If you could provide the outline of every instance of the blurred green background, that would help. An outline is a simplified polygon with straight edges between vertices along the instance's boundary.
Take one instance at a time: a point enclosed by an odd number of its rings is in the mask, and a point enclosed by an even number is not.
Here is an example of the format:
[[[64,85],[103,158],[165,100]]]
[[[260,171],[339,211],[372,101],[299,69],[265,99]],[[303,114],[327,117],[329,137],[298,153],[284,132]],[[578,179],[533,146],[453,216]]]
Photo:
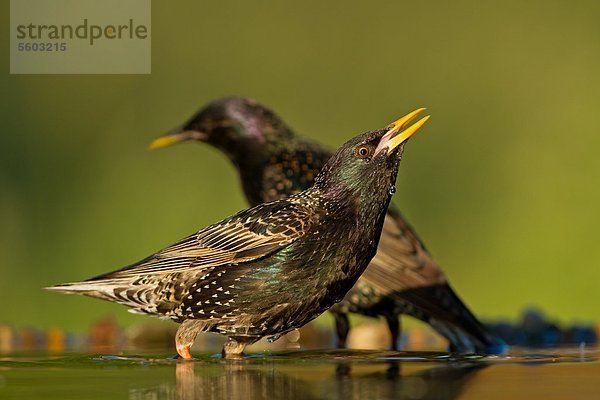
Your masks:
[[[297,132],[335,147],[357,133],[382,126],[418,106],[428,107],[433,119],[406,149],[395,199],[447,273],[453,285],[475,312],[486,319],[516,318],[525,306],[537,305],[562,322],[597,321],[600,283],[600,250],[597,227],[600,220],[600,3],[595,1],[373,2],[242,2],[154,1],[152,12],[152,75],[101,76],[8,75],[8,31],[2,37],[0,180],[0,323],[81,329],[100,316],[114,313],[122,324],[146,318],[128,314],[123,307],[92,299],[43,292],[41,286],[82,279],[132,263],[188,234],[246,207],[232,166],[218,151],[192,143],[154,152],[145,150],[150,140],[184,121],[199,107],[216,97],[235,94],[253,97],[275,109]],[[2,26],[8,26],[8,1],[3,1]]]

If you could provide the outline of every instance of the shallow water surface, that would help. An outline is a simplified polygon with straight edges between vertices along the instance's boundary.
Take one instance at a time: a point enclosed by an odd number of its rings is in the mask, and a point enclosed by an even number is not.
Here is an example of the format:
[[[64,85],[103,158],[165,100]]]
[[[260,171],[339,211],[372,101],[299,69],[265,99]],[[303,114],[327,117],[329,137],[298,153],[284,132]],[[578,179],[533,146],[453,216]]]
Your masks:
[[[194,361],[175,360],[168,354],[142,355],[17,355],[0,357],[0,399],[235,399],[497,399],[529,399],[600,398],[600,364],[597,360],[597,350],[566,349],[559,352],[523,352],[509,356],[485,357],[477,355],[459,356],[446,353],[426,353],[379,351],[292,351],[253,354],[241,360],[223,360],[217,355],[197,355]]]

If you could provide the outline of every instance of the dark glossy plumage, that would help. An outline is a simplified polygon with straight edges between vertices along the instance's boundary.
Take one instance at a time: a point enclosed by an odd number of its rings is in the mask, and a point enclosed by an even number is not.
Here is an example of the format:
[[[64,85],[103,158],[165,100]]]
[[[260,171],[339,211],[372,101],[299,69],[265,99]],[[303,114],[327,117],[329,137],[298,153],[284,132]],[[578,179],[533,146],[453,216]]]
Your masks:
[[[227,356],[240,354],[245,346],[265,336],[277,336],[304,325],[343,298],[364,270],[375,253],[390,197],[389,188],[395,180],[402,146],[379,149],[378,145],[396,140],[385,138],[388,128],[358,136],[348,142],[332,157],[316,179],[313,187],[289,197],[247,209],[191,235],[135,264],[82,282],[54,286],[49,289],[69,293],[78,293],[124,304],[134,312],[169,318],[182,324],[177,333],[177,347],[181,357],[190,358],[189,349],[199,331],[219,332],[230,337],[222,352]],[[357,157],[357,148],[372,152],[369,159]]]
[[[392,204],[386,216],[381,242],[377,254],[364,274],[342,301],[331,309],[335,316],[340,347],[344,346],[349,328],[347,313],[352,312],[374,317],[381,316],[385,317],[392,333],[392,348],[396,348],[399,329],[398,314],[405,313],[428,323],[449,340],[453,349],[459,351],[498,351],[498,341],[492,337],[452,290],[443,271],[430,255],[411,227]],[[156,148],[181,141],[192,139],[210,144],[223,151],[237,167],[244,192],[251,205],[286,197],[310,187],[318,173],[331,155],[331,151],[316,143],[296,136],[288,126],[272,111],[251,99],[236,97],[231,97],[214,101],[201,110],[184,126],[154,142]]]

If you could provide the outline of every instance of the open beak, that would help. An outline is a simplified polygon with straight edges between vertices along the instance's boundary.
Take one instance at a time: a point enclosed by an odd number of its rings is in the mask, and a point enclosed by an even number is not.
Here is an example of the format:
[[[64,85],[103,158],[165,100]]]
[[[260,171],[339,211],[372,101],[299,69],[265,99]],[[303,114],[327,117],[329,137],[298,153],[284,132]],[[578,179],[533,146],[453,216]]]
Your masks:
[[[149,148],[152,150],[169,146],[173,144],[188,140],[204,140],[207,136],[202,132],[191,130],[183,130],[177,129],[155,139],[150,143]]]
[[[407,140],[421,128],[430,117],[429,115],[422,118],[412,125],[408,126],[419,114],[425,110],[425,108],[420,108],[400,118],[392,123],[387,127],[388,131],[381,139],[374,153],[378,154],[382,151],[387,150],[387,154],[391,154],[394,149]]]

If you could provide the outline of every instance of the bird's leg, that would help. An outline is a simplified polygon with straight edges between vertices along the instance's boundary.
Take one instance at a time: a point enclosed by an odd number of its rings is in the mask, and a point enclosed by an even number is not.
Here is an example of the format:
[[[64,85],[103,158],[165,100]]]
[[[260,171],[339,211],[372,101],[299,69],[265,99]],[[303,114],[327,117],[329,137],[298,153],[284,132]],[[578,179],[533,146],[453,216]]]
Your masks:
[[[398,339],[400,332],[400,320],[396,314],[392,314],[390,315],[386,315],[385,317],[391,336],[391,350],[398,351]]]
[[[243,356],[243,352],[246,346],[256,342],[259,338],[251,337],[237,337],[229,336],[227,340],[223,347],[222,352],[222,357],[225,358],[233,358],[231,359],[240,358]]]
[[[181,358],[189,360],[192,359],[190,348],[192,345],[198,333],[204,327],[203,321],[195,320],[186,320],[181,324],[176,333],[176,337],[175,339],[177,352]]]
[[[342,349],[346,348],[348,333],[350,328],[348,315],[345,313],[340,313],[336,312],[332,314],[334,314],[336,326],[337,338],[337,348]]]
[[[176,348],[177,352],[182,359],[192,359],[192,357],[190,349],[191,345],[186,345],[179,343],[176,342]]]

